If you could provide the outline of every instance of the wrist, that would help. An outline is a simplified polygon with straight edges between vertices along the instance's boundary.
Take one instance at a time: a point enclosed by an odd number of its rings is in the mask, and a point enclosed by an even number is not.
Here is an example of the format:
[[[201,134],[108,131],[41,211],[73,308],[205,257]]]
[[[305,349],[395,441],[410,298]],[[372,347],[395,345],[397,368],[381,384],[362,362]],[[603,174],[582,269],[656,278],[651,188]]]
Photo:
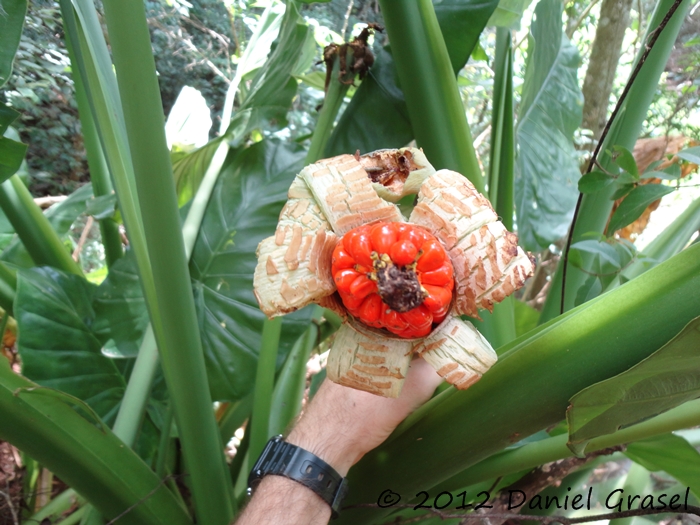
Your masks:
[[[284,441],[302,448],[315,455],[330,465],[341,477],[346,477],[350,467],[358,461],[363,454],[344,436],[328,432],[330,427],[310,429],[300,422]]]

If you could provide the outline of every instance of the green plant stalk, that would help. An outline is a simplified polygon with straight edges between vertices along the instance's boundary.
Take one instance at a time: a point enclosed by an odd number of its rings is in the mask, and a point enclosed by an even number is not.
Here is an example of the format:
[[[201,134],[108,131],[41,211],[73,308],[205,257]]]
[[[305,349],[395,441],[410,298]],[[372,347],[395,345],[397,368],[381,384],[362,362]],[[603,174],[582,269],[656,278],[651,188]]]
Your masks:
[[[189,261],[191,255],[212,193],[230,148],[229,144],[224,140],[219,144],[203,177],[193,199],[185,221],[182,228],[182,234],[184,242],[186,260]]]
[[[80,523],[83,517],[88,509],[84,507],[77,510],[69,516],[57,523],[57,525],[74,525]]]
[[[246,420],[250,415],[252,409],[253,393],[250,393],[243,398],[236,402],[230,403],[220,420],[219,425],[222,442],[227,443],[233,437],[236,430],[241,427]]]
[[[623,488],[625,494],[643,494],[645,493],[650,482],[650,474],[648,470],[634,461],[631,465],[627,474]],[[620,519],[610,520],[609,525],[632,525],[634,518],[624,518]]]
[[[42,519],[49,518],[62,514],[71,507],[76,504],[80,506],[84,504],[85,500],[72,489],[67,489],[53,499],[27,520],[28,523],[41,523]]]
[[[230,476],[234,485],[234,494],[239,494],[236,490],[238,487],[236,482],[241,474],[246,474],[241,471],[247,460],[251,437],[250,428],[247,428],[243,438],[229,467]]]
[[[489,198],[502,222],[508,230],[513,231],[514,188],[513,184],[514,174],[514,129],[512,71],[512,41],[510,29],[498,27],[496,34],[496,45],[494,91],[489,172]],[[493,313],[482,312],[482,320],[475,320],[474,324],[494,348],[499,348],[516,338],[514,304],[511,296],[500,303],[495,305]]]
[[[35,204],[31,195],[21,179],[15,174],[0,185],[0,205],[36,265],[52,266],[65,272],[82,276],[82,272],[71,256],[67,249],[39,207]]]
[[[567,446],[568,434],[562,434],[499,453],[476,464],[432,488],[431,492],[453,489],[466,486],[533,468],[540,465],[573,456],[572,452]],[[684,404],[646,421],[611,434],[598,437],[590,441],[586,449],[587,453],[632,442],[700,424],[700,400],[696,400]]]
[[[380,0],[381,7],[400,84],[406,100],[410,118],[418,146],[423,148],[428,159],[438,169],[452,169],[465,175],[481,193],[485,193],[483,176],[478,163],[457,82],[431,0],[419,0],[408,2],[401,0]]]
[[[352,78],[346,79],[342,79],[350,83],[341,82],[339,78],[340,71],[339,64],[337,57],[334,61],[331,77],[323,103],[307,154],[306,161],[306,165],[323,158],[326,146],[333,130],[333,126],[341,105],[352,81]]]
[[[623,276],[629,279],[633,279],[653,267],[681,251],[688,243],[693,234],[700,229],[700,198],[697,198],[662,232],[652,241],[645,248],[642,253],[650,259],[634,261],[627,269],[622,272]]]
[[[87,95],[85,91],[84,80],[80,72],[80,68],[73,68],[72,75],[75,86],[75,92],[88,164],[95,197],[107,195],[113,193],[108,166],[99,139]],[[105,253],[106,265],[110,267],[119,258],[123,255],[122,243],[118,225],[114,219],[110,217],[99,220],[99,225]],[[76,64],[74,46],[69,33],[65,33],[65,40],[71,64]]]
[[[257,366],[256,378],[253,397],[253,407],[250,426],[251,442],[249,451],[252,458],[257,458],[262,451],[270,436],[270,416],[273,392],[275,369],[282,323],[282,317],[265,320],[262,331],[261,346]]]
[[[0,307],[11,316],[13,312],[13,305],[15,297],[16,284],[17,280],[15,271],[10,269],[4,262],[0,261]]]
[[[585,387],[623,372],[651,354],[673,337],[692,319],[700,315],[700,245],[690,248],[625,285],[572,310],[565,315],[510,343],[503,348],[499,361],[479,382],[465,391],[442,393],[420,416],[402,427],[398,436],[364,457],[350,472],[349,480],[353,489],[346,504],[373,502],[390,482],[393,491],[403,494],[414,494],[420,490],[426,490],[511,444],[562,420],[570,398]],[[341,515],[339,523],[356,523],[369,518],[379,518],[384,510],[354,509]]]
[[[126,525],[187,525],[191,522],[174,497],[141,459],[108,429],[100,428],[77,413],[70,405],[10,370],[8,365],[0,362],[0,411],[3,423],[0,427],[0,439],[10,442],[49,469],[93,504],[107,517],[114,518],[130,507],[130,512],[119,521]],[[33,392],[22,391],[29,388],[37,389]]]
[[[650,104],[681,26],[691,4],[690,0],[683,1],[659,37],[641,69],[623,104],[622,109],[613,123],[609,133],[604,141],[598,160],[603,169],[614,173],[616,169],[609,152],[616,144],[632,150],[639,135]],[[604,233],[613,205],[611,198],[615,190],[615,184],[609,187],[591,194],[584,194],[579,214],[573,233],[572,244],[581,240],[587,232]],[[559,315],[562,289],[563,256],[559,264],[539,322],[545,322]],[[565,311],[573,307],[577,291],[589,275],[569,263],[567,270],[565,297]],[[673,4],[675,0],[659,0],[650,22],[644,42],[659,25]],[[590,271],[592,258],[584,255],[583,266],[586,271]],[[635,65],[645,50],[645,46],[641,46],[640,55],[635,62]]]
[[[166,411],[160,436],[157,459],[155,469],[156,474],[161,480],[165,474],[172,428],[173,422],[173,412],[172,403],[168,402]]]
[[[213,525],[227,525],[233,517],[232,487],[226,468],[222,445],[213,412],[204,362],[203,352],[180,224],[176,194],[163,123],[162,105],[152,52],[144,5],[140,0],[115,1],[104,1],[105,12],[138,191],[141,214],[154,281],[155,298],[146,297],[150,313],[159,312],[159,322],[152,322],[161,357],[162,367],[172,402],[193,494],[194,505],[198,521]]]
[[[121,105],[109,55],[94,4],[88,1],[76,0],[76,9],[82,24],[77,23],[76,14],[69,0],[59,0],[65,30],[74,46],[75,63],[71,63],[74,69],[79,69],[102,147],[115,187],[120,210],[129,236],[131,248],[134,252],[145,297],[152,302],[155,296],[152,274],[142,225],[129,149],[124,130]],[[157,320],[158,312],[150,312],[152,321]],[[89,39],[83,28],[93,29]]]
[[[113,429],[114,433],[129,447],[133,447],[136,441],[146,409],[155,376],[159,363],[158,352],[152,327],[149,323],[147,328],[122,400]]]
[[[272,398],[269,433],[271,436],[284,433],[300,412],[306,384],[306,366],[311,352],[316,345],[318,334],[318,329],[316,323],[322,315],[323,310],[320,306],[315,306],[314,318],[309,326],[295,343],[285,362],[284,366],[275,384]]]
[[[104,525],[105,521],[100,512],[91,505],[87,505],[81,509],[79,509],[83,511],[82,518],[79,523],[82,525]]]

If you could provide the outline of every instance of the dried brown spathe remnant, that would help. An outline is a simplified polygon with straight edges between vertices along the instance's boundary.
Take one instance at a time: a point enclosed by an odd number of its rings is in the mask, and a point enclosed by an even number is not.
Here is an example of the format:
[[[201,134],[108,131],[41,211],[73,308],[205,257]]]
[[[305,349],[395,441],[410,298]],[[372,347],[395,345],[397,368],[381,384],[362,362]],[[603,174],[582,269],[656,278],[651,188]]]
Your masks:
[[[367,173],[373,184],[374,189],[381,198],[394,203],[407,195],[416,194],[425,180],[436,172],[421,150],[414,148],[403,148],[396,150],[380,150],[361,156],[357,152],[355,156]]]
[[[493,310],[493,306],[521,287],[533,271],[534,263],[518,245],[516,235],[506,230],[487,199],[480,194],[468,180],[460,174],[449,170],[440,170],[422,185],[418,197],[418,203],[411,214],[410,222],[421,225],[431,230],[446,246],[454,267],[456,290],[456,313],[478,318],[478,308]]]
[[[398,397],[413,354],[421,355],[450,383],[462,390],[477,381],[496,361],[496,353],[474,327],[460,318],[462,314],[478,317],[478,308],[488,309],[518,289],[533,272],[533,260],[517,246],[517,236],[505,229],[488,202],[463,175],[446,170],[436,172],[419,149],[405,148],[398,150],[383,150],[362,156],[343,155],[315,163],[304,168],[290,188],[288,202],[282,211],[275,235],[262,241],[258,249],[258,263],[254,278],[255,292],[262,310],[270,317],[287,313],[315,302],[340,314],[346,321],[336,335],[328,360],[328,377],[339,383],[387,397]],[[426,337],[412,340],[393,337],[387,332],[363,326],[348,315],[338,297],[330,272],[332,252],[340,238],[355,227],[378,221],[407,222],[393,202],[409,194],[418,194],[418,201],[408,221],[426,228],[443,243],[454,267],[456,291],[452,309],[447,318]]]

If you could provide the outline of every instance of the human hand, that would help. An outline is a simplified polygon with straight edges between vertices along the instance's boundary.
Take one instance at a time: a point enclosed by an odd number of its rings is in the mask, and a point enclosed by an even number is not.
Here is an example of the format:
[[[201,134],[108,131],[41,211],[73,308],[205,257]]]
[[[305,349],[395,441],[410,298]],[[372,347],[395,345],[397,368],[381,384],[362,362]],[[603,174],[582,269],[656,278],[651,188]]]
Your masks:
[[[428,400],[442,379],[423,359],[418,358],[412,361],[399,399],[386,398],[337,384],[327,379],[322,384],[308,408],[286,440],[315,454],[331,465],[340,475],[345,476],[352,465],[358,462],[363,455],[380,445],[408,415]]]

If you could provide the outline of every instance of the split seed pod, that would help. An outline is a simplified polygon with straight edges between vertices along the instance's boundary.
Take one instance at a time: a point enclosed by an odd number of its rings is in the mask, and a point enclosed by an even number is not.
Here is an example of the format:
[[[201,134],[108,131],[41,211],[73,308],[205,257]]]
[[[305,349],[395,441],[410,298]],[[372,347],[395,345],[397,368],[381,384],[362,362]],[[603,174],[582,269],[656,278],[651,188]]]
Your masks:
[[[463,315],[478,318],[478,309],[492,310],[494,305],[521,287],[534,270],[534,260],[517,245],[517,236],[506,230],[489,203],[462,174],[447,170],[435,171],[419,148],[405,148],[397,150],[382,150],[365,155],[341,155],[306,166],[292,184],[274,236],[264,239],[258,247],[258,262],[254,277],[254,290],[262,311],[270,317],[286,314],[315,302],[338,313],[345,319],[331,346],[326,375],[338,383],[386,397],[398,397],[413,355],[420,355],[451,384],[463,390],[478,380],[496,361],[496,353],[472,324],[459,318]],[[413,193],[419,197],[407,222],[393,202]],[[394,297],[405,292],[408,298]]]

